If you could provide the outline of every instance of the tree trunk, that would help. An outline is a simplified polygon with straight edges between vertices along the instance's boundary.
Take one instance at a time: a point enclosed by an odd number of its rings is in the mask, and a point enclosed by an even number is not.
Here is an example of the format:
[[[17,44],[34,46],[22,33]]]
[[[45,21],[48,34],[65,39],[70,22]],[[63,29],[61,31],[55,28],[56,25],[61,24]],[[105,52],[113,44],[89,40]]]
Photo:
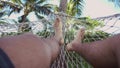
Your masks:
[[[66,12],[67,4],[67,0],[60,0],[60,4],[59,9],[60,12],[64,12],[65,13]]]
[[[20,32],[26,32],[27,30],[27,32],[32,28],[29,28],[29,24],[27,24],[25,23],[27,19],[26,17],[27,17],[30,12],[29,10],[25,9],[24,13],[25,14],[21,16],[21,18],[20,23],[22,24],[20,24],[18,32],[22,33]]]

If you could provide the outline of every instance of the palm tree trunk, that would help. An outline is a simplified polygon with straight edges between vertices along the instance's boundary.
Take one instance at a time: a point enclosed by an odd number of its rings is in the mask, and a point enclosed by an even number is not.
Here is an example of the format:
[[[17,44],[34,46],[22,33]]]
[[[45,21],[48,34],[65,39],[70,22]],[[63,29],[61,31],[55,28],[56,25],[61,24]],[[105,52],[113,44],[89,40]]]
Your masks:
[[[67,4],[67,0],[60,0],[60,5],[59,10],[60,12],[64,12],[65,13],[66,12]]]
[[[21,16],[21,22],[20,20],[21,25],[19,26],[19,30],[17,30],[21,33],[22,32],[29,31],[28,27],[29,29],[29,25],[24,22],[26,22],[26,18],[30,12],[26,10],[28,12],[23,13],[25,14]]]
[[[66,14],[67,4],[67,0],[60,0],[59,11],[60,12],[64,12],[59,14],[62,15],[58,17],[60,17],[63,24],[63,35],[65,35],[65,26],[66,20],[64,16],[63,18],[64,14],[65,12]]]
[[[24,32],[24,31],[26,28],[26,24],[25,23],[26,19],[26,15],[22,15],[21,18],[19,27],[18,32],[20,33]]]

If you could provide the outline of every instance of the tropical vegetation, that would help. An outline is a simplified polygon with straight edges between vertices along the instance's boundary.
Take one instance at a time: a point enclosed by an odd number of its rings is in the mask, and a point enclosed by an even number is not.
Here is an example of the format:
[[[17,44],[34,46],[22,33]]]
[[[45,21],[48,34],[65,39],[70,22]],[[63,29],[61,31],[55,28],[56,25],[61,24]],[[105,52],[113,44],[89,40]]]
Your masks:
[[[0,24],[6,22],[4,18],[6,16],[10,16],[10,15],[22,12],[24,13],[18,18],[20,24],[21,23],[25,23],[23,22],[29,21],[28,16],[31,12],[35,12],[33,13],[38,17],[36,18],[41,19],[50,14],[50,13],[54,11],[59,12],[63,12],[69,15],[69,16],[73,16],[77,18],[73,19],[75,18],[70,19],[72,18],[67,19],[66,28],[67,29],[65,33],[65,44],[66,44],[72,41],[73,40],[78,29],[82,27],[80,26],[84,26],[88,32],[86,32],[85,36],[85,40],[84,38],[83,42],[90,42],[103,39],[111,35],[108,35],[110,34],[101,31],[97,31],[93,33],[92,30],[94,30],[95,27],[101,26],[103,25],[102,22],[98,22],[97,20],[93,20],[89,17],[81,18],[80,16],[82,13],[82,9],[84,8],[83,6],[84,0],[60,0],[60,5],[59,7],[56,5],[51,4],[47,3],[47,0],[10,0],[6,1],[2,0],[0,2]],[[68,62],[68,64],[69,68],[73,68],[71,67],[78,68],[74,66],[77,66],[75,65],[71,65],[75,63],[77,64],[78,63],[82,65],[79,65],[79,67],[90,68],[92,67],[88,65],[89,64],[84,61],[84,59],[81,63],[79,60],[76,60],[77,58],[80,59],[78,54],[71,52],[73,53],[69,53],[70,57],[74,59],[69,61],[71,62]],[[48,29],[50,28],[45,28],[45,30],[37,33],[39,35],[44,37],[48,37],[52,32],[53,31]],[[2,36],[11,35],[18,35],[18,32],[17,34],[15,33],[10,33],[4,34],[3,32]],[[108,0],[114,2],[119,6],[120,3],[117,2],[120,0]],[[44,26],[47,27],[51,27],[49,26]],[[13,22],[15,22],[14,19]]]
[[[24,14],[19,17],[20,18],[20,22],[24,22],[27,21],[27,16],[32,12],[34,12],[37,17],[39,18],[43,18],[43,15],[47,15],[54,9],[52,8],[57,6],[55,5],[46,3],[47,0],[28,0],[30,1],[26,0],[22,1],[24,0],[13,0],[5,1],[1,0],[0,5],[1,12],[0,13],[0,17],[7,15],[9,16],[13,13],[20,13],[22,11]]]

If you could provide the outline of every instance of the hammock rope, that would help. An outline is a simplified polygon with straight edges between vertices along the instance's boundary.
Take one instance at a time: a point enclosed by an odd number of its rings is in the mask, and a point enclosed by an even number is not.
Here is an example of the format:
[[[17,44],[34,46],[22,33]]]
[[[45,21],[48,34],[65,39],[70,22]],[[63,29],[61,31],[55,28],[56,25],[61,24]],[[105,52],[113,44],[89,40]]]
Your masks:
[[[0,37],[2,37],[8,35],[18,35],[19,33],[19,26],[24,25],[28,25],[28,27],[24,28],[30,32],[34,32],[32,33],[37,34],[43,37],[49,37],[49,36],[54,34],[54,31],[52,27],[54,21],[56,17],[60,17],[64,25],[63,32],[65,36],[64,35],[65,40],[65,44],[61,47],[61,52],[58,57],[51,66],[51,68],[92,68],[92,66],[87,63],[80,55],[74,52],[69,52],[65,49],[65,45],[73,40],[76,34],[77,30],[83,27],[88,27],[87,23],[88,24],[90,23],[86,22],[83,22],[83,20],[70,16],[66,15],[68,14],[60,13],[52,13],[46,18],[38,20],[40,21],[36,21],[21,23],[14,23],[10,24],[9,21],[6,20],[7,23],[0,23]],[[116,34],[120,33],[120,14],[117,14],[113,15],[104,17],[100,17],[92,19],[93,22],[94,22],[93,20],[95,20],[103,24],[100,26],[94,27],[94,28],[90,30],[91,29],[86,29],[85,37],[84,38],[82,42],[90,42],[100,40],[102,40],[106,38],[115,34]],[[87,20],[85,19],[84,19],[85,21]]]

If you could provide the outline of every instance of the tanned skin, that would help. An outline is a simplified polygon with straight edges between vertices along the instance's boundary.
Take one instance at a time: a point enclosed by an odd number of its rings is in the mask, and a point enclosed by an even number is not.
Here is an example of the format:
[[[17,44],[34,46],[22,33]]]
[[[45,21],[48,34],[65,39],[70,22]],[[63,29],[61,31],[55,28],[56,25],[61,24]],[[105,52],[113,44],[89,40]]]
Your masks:
[[[78,53],[84,58],[95,68],[120,68],[120,34],[113,36],[103,40],[93,42],[89,43],[82,43],[81,40],[83,39],[85,30],[84,29],[80,29],[77,34],[76,38],[70,43],[68,44],[66,48],[67,48],[68,51],[74,51]]]
[[[41,38],[37,36],[32,34],[33,33],[28,33],[16,36],[12,36],[0,38],[0,48],[4,50],[4,51],[8,56],[12,62],[14,64],[15,68],[50,68],[51,63],[56,59],[60,51],[60,45],[62,45],[64,41],[63,39],[62,30],[62,23],[58,17],[55,21],[54,25],[55,35],[55,36],[48,38]]]

